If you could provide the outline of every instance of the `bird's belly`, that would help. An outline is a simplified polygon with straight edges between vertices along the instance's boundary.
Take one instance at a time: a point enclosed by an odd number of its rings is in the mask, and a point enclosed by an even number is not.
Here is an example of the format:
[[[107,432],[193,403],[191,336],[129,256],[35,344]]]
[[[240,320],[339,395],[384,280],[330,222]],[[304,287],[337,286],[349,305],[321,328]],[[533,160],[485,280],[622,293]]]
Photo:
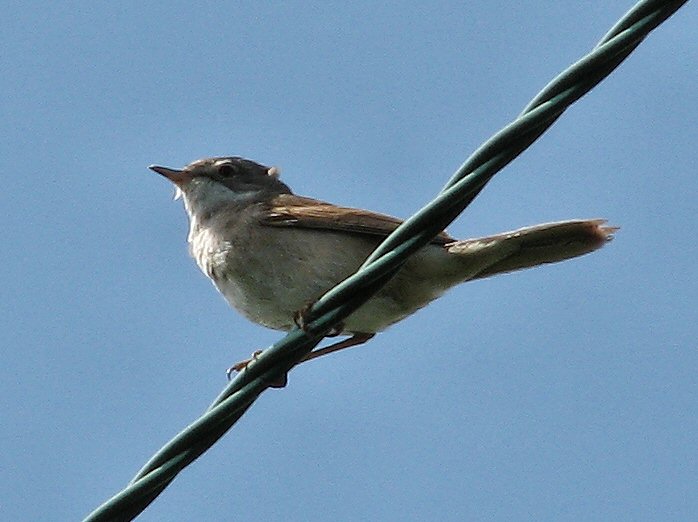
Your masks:
[[[353,269],[337,279],[329,274],[318,274],[310,280],[291,270],[285,271],[257,271],[254,278],[244,274],[228,277],[214,279],[215,284],[230,305],[252,321],[273,329],[286,331],[295,327],[294,318],[298,312],[306,308],[338,283],[353,273]],[[343,331],[347,333],[376,333],[410,315],[442,294],[443,290],[434,287],[433,281],[416,279],[402,270],[395,278],[344,321]]]
[[[293,328],[295,315],[313,303],[335,285],[354,273],[378,241],[331,233],[321,236],[309,236],[306,230],[269,229],[263,240],[257,237],[254,246],[228,243],[207,258],[214,261],[212,266],[200,266],[209,276],[230,305],[252,321],[273,329],[286,330]],[[418,252],[393,279],[373,297],[344,321],[344,331],[348,333],[375,333],[406,317],[440,295],[444,290],[435,286],[432,270],[425,270],[425,257],[440,256],[444,254],[438,247],[427,247],[427,251]],[[276,240],[273,248],[265,248],[259,243],[265,240]],[[283,233],[282,240],[275,238],[276,233]],[[273,257],[263,254],[274,251]]]
[[[294,316],[313,302],[331,288],[334,284],[308,292],[308,288],[289,287],[274,292],[277,297],[272,298],[257,288],[252,292],[244,286],[234,281],[227,280],[216,282],[217,287],[230,305],[252,321],[272,329],[287,331],[294,327]],[[395,300],[393,284],[389,283],[386,288],[380,291],[344,321],[343,331],[347,333],[376,333],[410,315],[438,296],[435,292],[425,293],[422,299],[410,301],[409,305]]]
[[[248,281],[241,281],[237,279],[224,278],[213,281],[215,285],[231,306],[251,321],[276,330],[290,330],[294,325],[293,319],[294,313],[302,308],[307,300],[307,295],[303,290],[291,287],[281,289],[270,288],[262,282],[253,283],[251,288]]]

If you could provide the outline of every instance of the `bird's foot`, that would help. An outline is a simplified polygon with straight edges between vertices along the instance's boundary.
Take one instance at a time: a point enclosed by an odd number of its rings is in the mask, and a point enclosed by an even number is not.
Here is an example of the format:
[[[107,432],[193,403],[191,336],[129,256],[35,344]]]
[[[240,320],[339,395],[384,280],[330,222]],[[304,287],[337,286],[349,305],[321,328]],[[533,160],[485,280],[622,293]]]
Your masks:
[[[229,381],[232,380],[233,373],[239,373],[246,369],[250,363],[257,360],[258,357],[264,350],[256,350],[250,358],[237,362],[227,369],[226,374]],[[271,388],[282,388],[286,386],[288,380],[287,373],[274,380],[269,383]]]
[[[307,325],[308,323],[308,315],[310,310],[312,306],[312,303],[310,303],[293,313],[293,321],[298,328],[302,330],[306,333],[310,333]]]
[[[293,320],[296,326],[302,330],[307,334],[310,334],[308,323],[308,315],[313,303],[311,303],[293,313]],[[344,324],[343,322],[334,326],[329,332],[324,335],[327,337],[334,337],[340,335],[344,329]]]
[[[363,344],[375,336],[375,333],[355,333],[349,338],[335,343],[329,346],[315,350],[306,355],[300,362],[304,362],[351,347]],[[231,366],[226,373],[228,380],[231,380],[233,373],[241,372],[247,368],[249,364],[255,361],[262,352],[262,350],[256,350],[250,358],[239,362]],[[288,381],[288,376],[285,374],[270,382],[269,386],[273,388],[281,388],[285,387]],[[341,324],[331,330],[327,335],[328,337],[340,335],[343,329],[343,325]]]

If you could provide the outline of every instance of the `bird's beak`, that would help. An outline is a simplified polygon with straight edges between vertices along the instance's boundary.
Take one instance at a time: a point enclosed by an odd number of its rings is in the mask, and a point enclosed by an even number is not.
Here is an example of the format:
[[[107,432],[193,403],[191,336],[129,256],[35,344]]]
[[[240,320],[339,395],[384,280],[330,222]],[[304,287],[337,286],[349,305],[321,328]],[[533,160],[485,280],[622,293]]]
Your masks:
[[[180,187],[187,183],[192,179],[192,175],[186,171],[173,169],[166,167],[154,165],[150,165],[149,169],[165,177],[175,184],[176,186]]]

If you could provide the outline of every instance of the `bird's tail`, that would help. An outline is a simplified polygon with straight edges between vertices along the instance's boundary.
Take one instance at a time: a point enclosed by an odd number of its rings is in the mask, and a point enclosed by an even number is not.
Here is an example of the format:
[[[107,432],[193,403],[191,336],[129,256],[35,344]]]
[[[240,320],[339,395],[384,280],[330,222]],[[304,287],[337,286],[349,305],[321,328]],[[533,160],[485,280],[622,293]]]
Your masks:
[[[457,241],[446,245],[448,252],[457,256],[472,270],[467,270],[468,275],[464,280],[473,280],[544,264],[556,262],[587,254],[599,248],[612,239],[617,227],[606,226],[606,221],[601,218],[591,220],[574,220],[542,224],[488,237]]]

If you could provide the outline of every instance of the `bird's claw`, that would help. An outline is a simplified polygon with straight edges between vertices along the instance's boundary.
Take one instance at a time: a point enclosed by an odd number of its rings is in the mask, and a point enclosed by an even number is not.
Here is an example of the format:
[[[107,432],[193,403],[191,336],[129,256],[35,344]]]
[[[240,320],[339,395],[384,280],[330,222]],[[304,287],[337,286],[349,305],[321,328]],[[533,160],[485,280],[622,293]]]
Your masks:
[[[247,368],[250,363],[257,359],[262,352],[262,350],[256,350],[250,358],[237,362],[227,369],[226,373],[228,380],[232,380],[232,373],[238,373]]]
[[[308,326],[309,320],[308,315],[313,303],[310,303],[294,313],[293,316],[293,320],[296,326],[307,334],[311,333]],[[344,329],[344,323],[340,323],[333,327],[329,332],[324,335],[327,337],[334,337],[340,335]]]
[[[227,369],[226,374],[228,381],[232,380],[233,373],[238,373],[246,369],[250,363],[257,360],[258,357],[264,350],[256,350],[250,358],[237,362]],[[285,374],[269,383],[270,388],[282,388],[286,386],[288,379],[287,374]]]
[[[308,328],[307,324],[308,314],[312,306],[312,302],[299,310],[295,311],[293,315],[293,320],[295,324],[298,328],[302,330],[306,333],[308,333]]]

